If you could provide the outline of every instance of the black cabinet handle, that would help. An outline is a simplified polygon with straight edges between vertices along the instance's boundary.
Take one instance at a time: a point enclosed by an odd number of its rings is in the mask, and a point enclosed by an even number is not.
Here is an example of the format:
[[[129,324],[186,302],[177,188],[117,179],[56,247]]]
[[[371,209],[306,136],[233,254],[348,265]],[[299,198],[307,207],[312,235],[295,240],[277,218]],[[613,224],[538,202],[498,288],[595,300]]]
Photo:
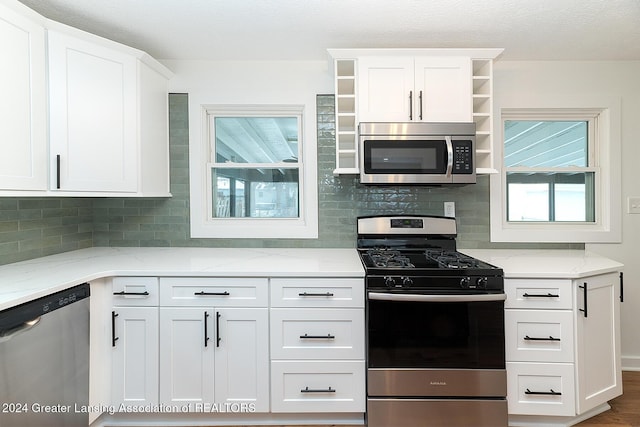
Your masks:
[[[335,336],[330,334],[324,335],[309,335],[305,333],[305,334],[298,337],[301,339],[335,339]]]
[[[583,282],[583,286],[579,286],[580,289],[583,289],[584,309],[580,309],[578,310],[584,312],[584,317],[587,318],[588,316],[588,300],[587,302],[588,295],[587,282]]]
[[[208,347],[208,343],[209,339],[208,334],[208,320],[209,314],[205,310],[204,315],[204,346],[207,347]]]
[[[422,120],[423,118],[423,104],[422,89],[419,93],[419,120]]]
[[[620,284],[620,301],[621,303],[624,302],[624,281],[623,276],[624,278],[624,273],[622,272],[621,271],[619,276]]]
[[[561,339],[550,336],[548,338],[546,337],[529,337],[528,335],[524,337],[524,340],[537,341],[561,341]]]
[[[317,296],[322,297],[330,297],[334,296],[334,294],[330,292],[320,293],[311,293],[304,292],[297,294],[302,297],[313,297]]]
[[[412,96],[413,98],[413,93],[414,92],[410,91],[409,96],[409,108],[410,106],[409,113],[409,119],[410,121],[413,120],[413,107],[412,102],[413,104]]]
[[[61,157],[58,153],[58,155],[56,155],[56,188],[59,189],[61,188]]]
[[[209,292],[202,291],[198,292],[194,292],[194,295],[199,296],[227,296],[231,294],[227,291],[221,292]]]
[[[301,389],[300,392],[303,393],[335,393],[336,391],[336,389],[331,388],[333,387],[329,387],[326,389],[310,389],[308,386],[304,388],[306,389]]]
[[[129,292],[122,291],[118,292],[113,292],[113,295],[125,296],[129,295],[138,296],[148,296],[149,294],[149,292],[148,291],[140,292]]]
[[[216,312],[216,347],[220,347],[220,343],[221,339],[220,334],[220,320],[221,314],[218,312]]]
[[[560,296],[557,294],[553,294],[549,293],[545,294],[531,294],[525,293],[524,292],[523,297],[528,298],[543,298],[550,297],[557,298]]]
[[[118,317],[118,314],[114,311],[112,311],[112,347],[114,347],[116,346],[116,342],[119,338],[120,337],[116,337],[116,329],[115,331],[116,325],[116,317]]]
[[[558,396],[563,394],[561,392],[557,392],[552,389],[551,388],[549,392],[541,392],[531,391],[528,389],[526,389],[525,394],[528,395],[549,395]]]

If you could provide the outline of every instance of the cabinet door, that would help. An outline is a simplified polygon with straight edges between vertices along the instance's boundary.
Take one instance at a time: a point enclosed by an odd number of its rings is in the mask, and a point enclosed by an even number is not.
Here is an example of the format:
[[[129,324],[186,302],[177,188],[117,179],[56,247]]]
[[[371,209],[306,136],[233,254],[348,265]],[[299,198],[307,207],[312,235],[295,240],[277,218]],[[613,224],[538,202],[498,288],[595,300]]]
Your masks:
[[[467,57],[420,57],[415,59],[415,93],[416,105],[415,120],[434,122],[471,122],[473,109],[471,59]]]
[[[46,190],[47,168],[46,112],[45,37],[44,28],[36,23],[3,5],[0,5],[0,88],[0,163],[0,190]]]
[[[187,405],[194,410],[198,404],[214,404],[214,354],[215,346],[212,317],[214,313],[213,309],[197,308],[160,308],[160,403],[168,405]]]
[[[55,190],[97,192],[106,191],[133,192],[137,190],[137,60],[133,56],[65,34],[49,31],[48,35],[49,45],[50,123],[51,188]]]
[[[215,347],[215,394],[216,402],[229,405],[243,412],[269,412],[269,383],[268,308],[225,308],[216,310],[214,319],[216,332],[211,344]]]
[[[620,345],[619,278],[617,274],[613,273],[586,278],[574,281],[574,289],[576,293],[577,308],[575,312],[577,333],[576,365],[577,375],[577,413],[581,414],[622,394],[621,361]]]
[[[414,111],[413,103],[415,99],[414,86],[414,60],[410,57],[363,57],[358,59],[358,116],[360,122],[377,121],[398,121],[405,122],[413,119]]]
[[[114,317],[112,343],[112,405],[143,405],[150,404],[154,405],[158,403],[158,339],[159,335],[158,322],[158,307],[115,307],[112,314]]]

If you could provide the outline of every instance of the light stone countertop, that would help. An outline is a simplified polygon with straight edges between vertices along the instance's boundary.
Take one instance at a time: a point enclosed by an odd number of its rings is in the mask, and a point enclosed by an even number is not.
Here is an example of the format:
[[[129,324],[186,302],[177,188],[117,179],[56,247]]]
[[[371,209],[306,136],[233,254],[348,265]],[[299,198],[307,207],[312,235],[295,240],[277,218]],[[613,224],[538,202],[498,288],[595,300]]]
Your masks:
[[[355,249],[324,248],[320,249],[282,248],[174,248],[170,247],[138,248],[99,247],[73,251],[31,260],[0,266],[0,310],[14,306],[84,282],[106,277],[120,276],[247,277],[364,277],[364,270]],[[624,265],[593,253],[577,250],[494,250],[460,249],[460,251],[502,268],[506,278],[563,278],[572,279],[621,270]]]
[[[68,252],[21,262],[0,266],[0,310],[4,309],[86,282],[105,277],[122,276],[170,276],[193,277],[201,276],[252,277],[364,277],[364,270],[355,249],[246,248],[175,248],[169,247],[137,248],[97,247]]]
[[[459,249],[459,251],[503,269],[505,278],[541,278],[574,279],[595,275],[618,271],[623,268],[623,264],[595,253],[581,250],[544,250],[522,249],[517,250],[505,249]]]

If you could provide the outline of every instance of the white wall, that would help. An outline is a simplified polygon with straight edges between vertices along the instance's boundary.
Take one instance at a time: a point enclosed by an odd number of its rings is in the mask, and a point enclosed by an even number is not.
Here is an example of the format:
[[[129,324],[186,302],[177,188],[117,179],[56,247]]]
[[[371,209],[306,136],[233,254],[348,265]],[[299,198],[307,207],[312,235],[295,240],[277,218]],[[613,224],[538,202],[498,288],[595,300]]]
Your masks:
[[[507,100],[511,103],[519,98],[528,98],[532,93],[541,96],[548,94],[555,96],[562,95],[569,97],[588,95],[600,95],[620,97],[622,109],[621,115],[622,159],[622,208],[623,242],[619,244],[589,244],[585,248],[616,260],[625,264],[625,297],[621,311],[623,368],[640,370],[640,288],[640,215],[627,214],[626,205],[629,196],[640,197],[640,61],[624,62],[566,62],[562,61],[546,62],[528,62],[498,61],[495,66],[494,75],[495,115],[499,121],[499,105]]]

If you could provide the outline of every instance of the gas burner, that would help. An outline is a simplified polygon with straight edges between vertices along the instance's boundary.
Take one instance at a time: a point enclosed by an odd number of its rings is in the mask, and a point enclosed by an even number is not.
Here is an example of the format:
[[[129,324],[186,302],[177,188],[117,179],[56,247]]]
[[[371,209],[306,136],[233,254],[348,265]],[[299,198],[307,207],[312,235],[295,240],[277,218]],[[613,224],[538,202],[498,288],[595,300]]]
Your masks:
[[[457,252],[437,250],[426,250],[425,254],[427,258],[437,263],[441,268],[456,269],[461,269],[478,268],[479,264],[477,260],[473,258]]]
[[[370,258],[374,266],[384,268],[390,267],[395,268],[415,268],[414,264],[410,261],[409,257],[402,255],[400,251],[382,248],[367,250],[367,254]]]

